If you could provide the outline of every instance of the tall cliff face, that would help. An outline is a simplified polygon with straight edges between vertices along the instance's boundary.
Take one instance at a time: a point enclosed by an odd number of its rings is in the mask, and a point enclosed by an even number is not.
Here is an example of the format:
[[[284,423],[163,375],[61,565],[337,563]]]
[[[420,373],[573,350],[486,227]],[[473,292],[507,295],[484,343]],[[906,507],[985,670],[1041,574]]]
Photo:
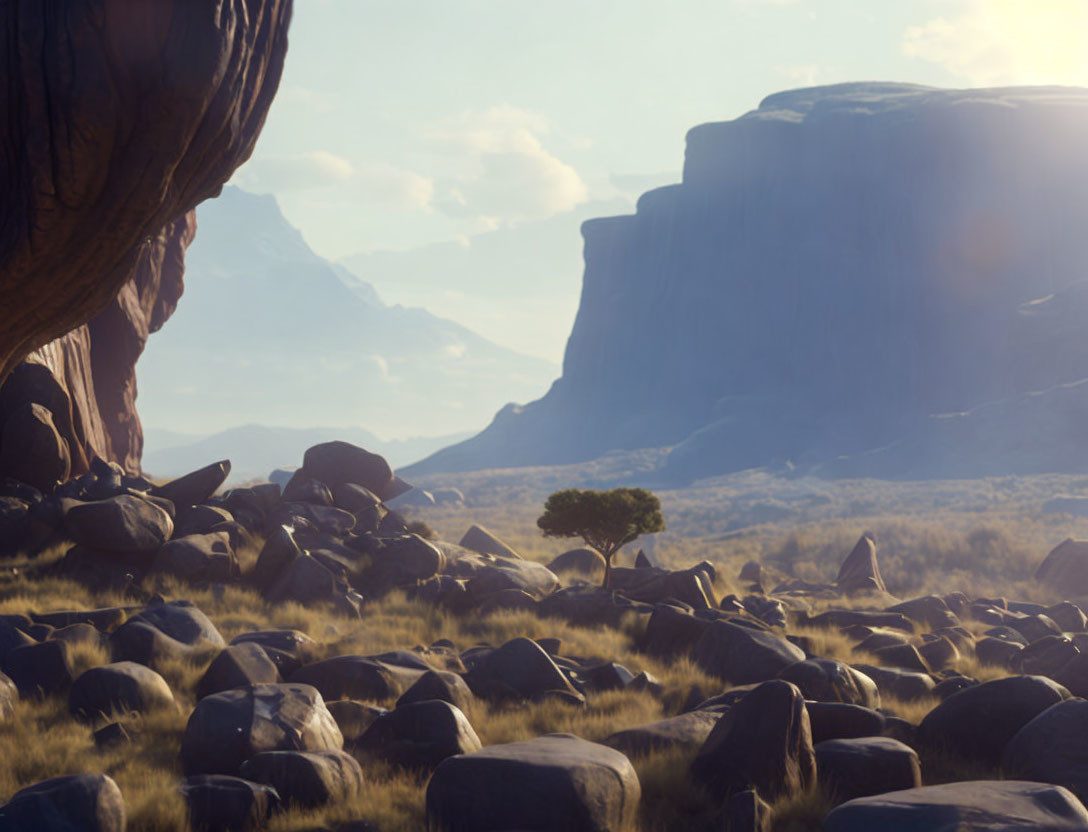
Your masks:
[[[231,0],[214,4],[169,0],[138,4],[108,0],[73,0],[64,3],[14,0],[0,5],[0,63],[5,79],[0,91],[0,285],[0,476],[12,476],[43,488],[86,469],[95,455],[138,472],[143,439],[135,407],[135,364],[149,335],[169,316],[181,293],[184,250],[193,237],[195,204],[216,194],[252,151],[282,75],[293,0]]]
[[[891,84],[853,84],[780,93],[736,121],[695,127],[688,135],[683,183],[644,194],[635,215],[590,221],[583,228],[586,266],[580,311],[568,343],[563,376],[544,399],[522,408],[507,408],[482,435],[436,454],[413,472],[575,461],[613,449],[675,445],[667,467],[680,479],[787,461],[816,466],[844,456],[879,459],[874,472],[899,474],[888,455],[866,453],[908,439],[921,443],[936,414],[956,413],[1088,377],[1088,336],[1074,323],[1088,307],[1088,91],[1063,87],[952,91]]]
[[[217,191],[252,151],[280,80],[293,0],[236,0],[214,3],[173,0],[140,3],[94,0],[55,2],[12,0],[0,6],[0,64],[5,80],[0,89],[0,237],[0,382],[31,351],[89,321],[107,306],[137,269],[159,231]]]

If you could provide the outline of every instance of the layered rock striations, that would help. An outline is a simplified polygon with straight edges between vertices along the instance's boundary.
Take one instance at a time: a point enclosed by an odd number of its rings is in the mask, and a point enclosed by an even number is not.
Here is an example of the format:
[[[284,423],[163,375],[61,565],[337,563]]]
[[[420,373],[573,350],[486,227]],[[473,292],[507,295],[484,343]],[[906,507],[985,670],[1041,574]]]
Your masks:
[[[8,115],[0,131],[0,383],[0,427],[8,424],[15,411],[35,403],[48,409],[60,440],[68,445],[72,473],[84,471],[95,454],[137,471],[143,441],[134,408],[134,365],[149,334],[162,325],[181,293],[184,250],[194,235],[194,205],[215,194],[251,153],[280,80],[293,0],[239,0],[207,5],[176,0],[140,5],[79,0],[68,3],[14,2],[0,10],[0,63],[7,81],[0,90],[0,108]],[[12,428],[0,453],[0,470],[16,453]]]
[[[1065,88],[940,90],[908,85],[863,83],[773,94],[742,118],[689,131],[683,183],[644,194],[635,214],[585,223],[585,273],[581,305],[565,356],[563,375],[544,398],[524,407],[507,406],[481,435],[434,455],[408,472],[574,462],[620,448],[674,446],[666,466],[670,477],[685,479],[771,464],[794,464],[817,470],[883,475],[1048,470],[1078,464],[1067,448],[1083,436],[1088,397],[1071,383],[1088,377],[1088,340],[1079,324],[1088,308],[1088,155],[1088,90]],[[963,445],[965,433],[974,443],[946,460],[948,449]],[[974,414],[987,418],[985,430],[972,430]]]

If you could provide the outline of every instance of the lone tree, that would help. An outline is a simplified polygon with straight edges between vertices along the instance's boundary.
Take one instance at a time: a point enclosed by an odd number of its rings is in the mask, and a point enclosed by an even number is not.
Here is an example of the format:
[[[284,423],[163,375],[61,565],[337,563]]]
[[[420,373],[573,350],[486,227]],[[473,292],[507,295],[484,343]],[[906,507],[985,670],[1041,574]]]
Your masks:
[[[546,501],[544,513],[536,523],[546,537],[579,537],[602,554],[606,563],[603,587],[608,588],[610,584],[613,557],[621,547],[642,535],[663,531],[665,526],[659,500],[652,492],[639,488],[618,488],[607,491],[568,489],[555,492]]]

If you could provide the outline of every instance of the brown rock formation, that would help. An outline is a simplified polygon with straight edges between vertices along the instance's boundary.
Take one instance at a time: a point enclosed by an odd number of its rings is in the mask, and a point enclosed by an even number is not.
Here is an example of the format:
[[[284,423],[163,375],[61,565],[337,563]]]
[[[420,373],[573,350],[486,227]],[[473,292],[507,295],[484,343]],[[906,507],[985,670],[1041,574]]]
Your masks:
[[[42,3],[17,0],[0,8],[0,63],[8,82],[0,87],[0,108],[10,116],[0,128],[0,191],[3,195],[0,238],[0,425],[32,403],[46,408],[69,451],[72,475],[83,473],[96,455],[138,472],[143,440],[135,405],[135,365],[149,337],[172,314],[183,289],[184,253],[195,232],[195,204],[214,195],[252,151],[281,77],[293,0],[243,0],[214,4],[172,0],[140,5],[116,0],[76,0]],[[18,456],[21,467],[34,466],[33,453],[49,456],[44,440]],[[55,460],[42,458],[41,464],[50,471]]]
[[[217,190],[250,155],[279,82],[285,55],[292,0],[235,0],[225,3],[196,3],[185,0],[134,3],[121,0],[15,0],[0,7],[0,65],[6,81],[0,88],[0,112],[7,114],[0,130],[0,192],[3,196],[0,243],[0,381],[30,352],[77,328],[104,310],[142,263],[155,259],[156,234]]]
[[[141,427],[135,408],[136,386],[135,366],[150,333],[157,331],[172,313],[183,290],[184,254],[196,231],[195,211],[170,224],[144,246],[134,274],[108,306],[96,318],[31,353],[15,370],[0,389],[0,423],[27,403],[41,404],[51,411],[56,428],[69,447],[73,475],[83,473],[94,456],[117,462],[130,471],[139,472],[143,441]],[[0,473],[18,476],[16,471],[6,471],[0,455]]]

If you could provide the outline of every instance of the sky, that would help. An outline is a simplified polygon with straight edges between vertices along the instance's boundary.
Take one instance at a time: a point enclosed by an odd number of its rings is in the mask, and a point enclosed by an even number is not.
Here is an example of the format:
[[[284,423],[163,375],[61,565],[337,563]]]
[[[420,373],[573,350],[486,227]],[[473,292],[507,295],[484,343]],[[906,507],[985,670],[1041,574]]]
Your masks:
[[[559,363],[576,309],[581,277],[579,224],[590,216],[631,211],[643,190],[680,179],[686,131],[699,123],[732,119],[755,107],[769,93],[800,86],[862,80],[890,80],[953,87],[1054,83],[1088,85],[1088,0],[545,0],[297,0],[283,84],[253,158],[233,179],[247,190],[275,194],[285,214],[319,255],[341,261],[375,285],[388,302],[427,306],[504,345]],[[502,258],[479,253],[502,249]]]

